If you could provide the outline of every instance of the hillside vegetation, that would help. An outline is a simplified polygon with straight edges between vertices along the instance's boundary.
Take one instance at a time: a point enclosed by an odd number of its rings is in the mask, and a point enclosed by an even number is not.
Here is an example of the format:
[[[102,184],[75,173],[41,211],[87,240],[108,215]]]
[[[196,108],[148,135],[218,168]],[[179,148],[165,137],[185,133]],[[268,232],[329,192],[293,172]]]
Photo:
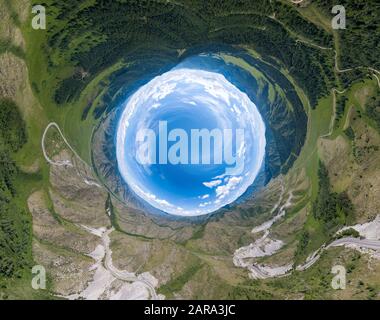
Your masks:
[[[12,157],[23,145],[26,141],[26,137],[24,124],[17,107],[13,102],[6,100],[0,100],[0,206],[0,277],[19,277],[24,269],[30,266],[31,260],[31,229],[30,218],[24,204],[21,200],[17,187],[20,180],[20,172]]]

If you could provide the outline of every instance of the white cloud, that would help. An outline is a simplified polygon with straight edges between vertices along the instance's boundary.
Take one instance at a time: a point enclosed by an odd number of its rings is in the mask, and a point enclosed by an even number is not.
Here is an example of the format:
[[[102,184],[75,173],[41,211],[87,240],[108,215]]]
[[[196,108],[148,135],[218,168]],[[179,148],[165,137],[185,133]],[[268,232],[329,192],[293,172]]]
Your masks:
[[[213,180],[215,181],[205,182],[202,184],[209,188],[212,188],[221,184],[222,182],[222,180]]]
[[[199,203],[199,207],[204,207],[209,205],[213,203],[211,202],[205,202],[200,204]]]
[[[233,177],[229,178],[227,184],[217,187],[216,192],[217,197],[218,199],[222,199],[226,197],[231,191],[235,189],[238,184],[242,181],[242,177],[240,176],[238,177]]]
[[[265,146],[265,126],[257,109],[248,96],[233,85],[221,74],[191,69],[175,69],[155,78],[143,86],[126,101],[123,107],[124,109],[117,130],[117,142],[116,151],[118,166],[122,177],[137,195],[154,207],[171,214],[189,216],[209,213],[233,201],[241,194],[240,189],[244,191],[254,180],[260,168],[264,158]],[[160,113],[159,109],[166,106],[164,99],[171,99],[172,95],[191,105],[207,106],[210,112],[217,114],[219,128],[244,128],[249,133],[245,140],[237,146],[237,153],[239,157],[247,156],[242,164],[248,163],[254,144],[257,160],[250,163],[249,172],[235,172],[227,171],[219,176],[210,179],[202,184],[211,189],[209,194],[197,194],[194,198],[194,207],[188,202],[167,196],[162,196],[150,189],[148,182],[155,174],[147,166],[134,171],[134,162],[130,160],[130,154],[135,155],[135,151],[125,147],[128,141],[130,124],[134,124],[133,131],[140,127],[150,127],[151,115]],[[139,178],[144,175],[145,181]],[[166,178],[162,175],[161,180]],[[174,96],[178,92],[179,96]]]

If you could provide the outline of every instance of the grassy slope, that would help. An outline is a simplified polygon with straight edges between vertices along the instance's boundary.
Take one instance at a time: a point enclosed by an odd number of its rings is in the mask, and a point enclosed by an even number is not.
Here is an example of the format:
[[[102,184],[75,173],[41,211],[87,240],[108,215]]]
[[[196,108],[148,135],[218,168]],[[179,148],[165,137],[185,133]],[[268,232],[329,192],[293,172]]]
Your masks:
[[[320,100],[316,109],[309,112],[309,122],[308,137],[300,157],[297,159],[292,171],[297,172],[297,169],[304,167],[311,182],[311,186],[309,202],[309,208],[316,197],[318,192],[318,168],[319,158],[317,144],[319,137],[329,133],[329,128],[332,116],[334,112],[333,107],[333,98],[331,94],[330,97]],[[354,95],[363,88],[368,87],[373,91],[377,84],[376,79],[361,81],[355,83],[343,94],[337,94],[337,97],[345,95],[348,99],[342,118],[335,122],[332,133],[329,139],[333,139],[342,134],[350,106],[361,109],[359,100]],[[340,42],[339,33],[331,29],[330,18],[325,16],[313,3],[305,8],[299,8],[298,11],[307,19],[320,26],[333,35],[334,39],[334,48],[338,53],[338,58],[340,55]],[[305,230],[309,231],[312,240],[303,255],[304,259],[310,253],[317,249],[325,242],[330,239],[324,234],[321,222],[317,220],[310,214],[305,225]],[[334,71],[339,83],[339,78],[340,74]],[[331,67],[335,69],[333,64]]]
[[[21,152],[16,155],[16,159],[23,163],[27,163],[41,156],[40,153],[36,147],[39,143],[40,134],[48,120],[42,115],[46,114],[49,120],[53,120],[59,123],[69,140],[86,161],[88,159],[88,138],[95,122],[92,120],[86,121],[79,126],[77,122],[87,101],[88,97],[95,91],[100,79],[112,70],[107,70],[90,84],[82,95],[78,102],[73,105],[64,107],[59,110],[52,101],[48,92],[43,93],[44,83],[54,81],[55,75],[48,74],[44,67],[46,63],[43,58],[38,49],[38,43],[43,43],[45,39],[43,32],[39,32],[31,31],[28,27],[23,30],[29,45],[27,49],[28,65],[30,69],[30,79],[31,83],[36,83],[41,90],[38,95],[41,103],[44,107],[44,112],[41,112],[42,120],[33,119],[28,122],[28,128],[31,139]],[[318,182],[317,171],[319,158],[316,145],[319,136],[328,132],[332,111],[332,95],[321,100],[315,110],[309,110],[309,127],[307,141],[290,174],[296,173],[296,169],[306,168],[307,175],[311,182],[311,190],[309,196],[310,202],[316,197],[318,190]],[[311,251],[317,247],[326,240],[321,234],[319,223],[309,216],[306,227],[313,232],[315,241],[307,250]],[[175,288],[179,282],[183,284],[189,277],[179,275],[172,283]],[[27,190],[25,194],[39,184],[32,183],[25,186]],[[307,279],[313,277],[312,272],[305,273],[302,277]],[[280,280],[281,286],[291,286],[293,280],[284,285],[285,280]],[[43,177],[47,177],[45,165],[42,167]],[[305,106],[307,105],[306,96],[301,94]],[[71,72],[71,69],[63,69],[62,74]],[[338,131],[342,129],[340,125],[333,135],[339,134]],[[184,273],[187,275],[194,275],[195,273],[189,271]],[[57,56],[56,63],[64,63]],[[189,270],[194,270],[190,265]]]
[[[18,210],[22,210],[27,213],[25,218],[28,222],[28,229],[25,234],[29,238],[25,254],[28,258],[28,262],[23,269],[19,269],[17,276],[9,278],[0,276],[0,299],[45,299],[50,298],[49,292],[50,282],[48,282],[48,291],[37,291],[31,288],[31,282],[32,276],[30,267],[35,264],[32,255],[31,243],[32,239],[31,218],[28,212],[27,203],[27,199],[32,191],[45,186],[48,180],[48,169],[44,162],[40,147],[40,139],[46,118],[42,108],[30,93],[29,84],[25,78],[21,88],[16,94],[15,99],[18,103],[17,107],[24,121],[27,139],[25,143],[16,151],[11,153],[11,157],[17,166],[18,170],[13,182],[16,193],[11,201],[11,205]],[[20,58],[19,63],[24,65],[26,54],[18,54],[25,51],[20,48],[13,45],[8,45],[0,54],[4,52],[12,53],[16,57]],[[8,22],[10,26],[22,26],[17,14],[18,3],[8,2],[8,10],[12,10],[13,20]],[[24,168],[27,172],[36,162],[38,171],[34,173],[23,172],[20,168]],[[26,221],[24,221],[22,226],[16,223],[16,229],[22,229]],[[12,214],[19,215],[15,210]],[[15,216],[16,221],[19,217]],[[14,130],[17,128],[13,126]]]
[[[73,68],[67,62],[64,55],[51,57],[55,65],[65,66],[59,69],[59,73],[50,73],[47,68],[47,63],[45,59],[45,53],[41,52],[41,48],[47,41],[47,31],[35,30],[29,27],[29,23],[25,23],[23,27],[23,32],[27,45],[27,63],[29,71],[30,82],[35,94],[38,98],[48,121],[40,123],[41,128],[46,126],[49,121],[53,121],[58,123],[67,138],[78,153],[87,163],[90,163],[90,148],[89,143],[93,128],[96,123],[92,117],[88,117],[88,121],[80,121],[83,110],[89,102],[91,98],[98,90],[99,82],[105,79],[107,75],[118,69],[120,65],[113,66],[99,74],[86,88],[82,93],[80,99],[73,104],[57,107],[52,98],[51,90],[56,85],[58,77],[66,77],[73,73]],[[55,27],[64,27],[64,20],[55,19],[54,14],[47,15],[47,26],[52,28]],[[89,4],[93,1],[84,1],[84,5]],[[47,1],[48,6],[54,1]],[[70,53],[70,47],[67,52]]]

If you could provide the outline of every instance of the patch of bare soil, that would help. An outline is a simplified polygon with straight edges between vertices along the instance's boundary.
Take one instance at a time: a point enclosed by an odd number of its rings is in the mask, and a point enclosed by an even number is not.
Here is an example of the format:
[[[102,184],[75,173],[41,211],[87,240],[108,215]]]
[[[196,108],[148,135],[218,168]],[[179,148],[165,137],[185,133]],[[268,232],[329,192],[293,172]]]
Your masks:
[[[96,237],[89,234],[83,231],[78,227],[71,225],[67,222],[60,220],[59,216],[55,216],[46,205],[45,194],[41,191],[35,191],[28,199],[28,204],[29,210],[32,214],[33,218],[33,233],[36,238],[45,243],[46,242],[60,247],[64,247],[73,251],[83,254],[88,254],[95,249]]]
[[[53,291],[59,295],[64,295],[83,290],[87,283],[91,278],[93,273],[90,269],[92,263],[92,259],[86,256],[92,252],[96,246],[96,237],[67,222],[60,220],[59,216],[55,216],[46,203],[46,195],[41,191],[35,191],[28,199],[28,206],[33,218],[33,232],[35,239],[33,243],[33,255],[36,262],[45,267],[48,273],[53,278]]]
[[[148,271],[159,280],[160,285],[167,283],[173,277],[177,274],[181,274],[186,270],[187,266],[193,262],[194,256],[184,248],[175,244],[170,241],[162,240],[145,240],[141,238],[126,235],[119,232],[113,232],[111,235],[111,246],[114,265],[119,269],[127,269],[137,273]]]
[[[7,6],[3,0],[1,3],[0,1],[0,16],[1,26],[2,26],[0,30],[0,39],[11,41],[14,46],[21,47],[23,50],[25,47],[25,43],[21,33],[20,29],[17,27],[12,23],[12,19],[8,9]]]
[[[22,86],[25,80],[25,76],[26,70],[23,60],[13,55],[12,53],[6,52],[0,56],[0,97],[5,98],[11,99],[15,100],[15,99],[20,87]]]
[[[31,174],[36,173],[40,170],[40,161],[41,160],[37,159],[30,165],[19,165],[19,167],[23,172]]]
[[[79,165],[69,166],[58,166],[52,165],[50,168],[50,182],[52,187],[50,190],[50,196],[53,202],[55,211],[65,219],[77,224],[83,224],[94,227],[110,226],[109,218],[106,213],[105,205],[107,197],[107,193],[101,188],[95,185],[89,185],[85,178],[89,176],[89,173],[79,167]],[[68,152],[64,150],[58,156],[54,158],[55,161],[69,159]],[[71,158],[71,163],[76,161]]]
[[[48,274],[53,281],[53,291],[57,294],[62,296],[82,291],[86,286],[88,282],[92,279],[92,271],[90,271],[90,267],[92,266],[93,262],[91,258],[75,253],[63,248],[58,248],[42,243],[37,240],[33,240],[33,255],[35,260],[39,264],[45,267]]]

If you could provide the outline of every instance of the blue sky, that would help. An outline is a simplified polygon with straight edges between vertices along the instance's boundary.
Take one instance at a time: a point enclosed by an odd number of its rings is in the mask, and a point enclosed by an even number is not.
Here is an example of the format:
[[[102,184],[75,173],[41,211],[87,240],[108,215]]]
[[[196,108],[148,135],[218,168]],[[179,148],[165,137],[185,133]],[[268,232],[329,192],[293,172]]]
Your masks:
[[[255,105],[246,95],[233,85],[221,74],[201,70],[182,68],[175,69],[155,78],[135,92],[126,102],[118,126],[116,140],[116,151],[119,170],[123,178],[136,195],[154,207],[170,214],[185,216],[193,216],[207,214],[233,202],[246,191],[256,178],[264,159],[265,149],[265,125]],[[136,133],[142,129],[151,129],[158,135],[158,125],[160,121],[166,121],[169,130],[180,128],[187,132],[189,137],[192,129],[231,129],[234,134],[238,128],[244,130],[244,140],[240,141],[236,140],[233,133],[232,149],[243,165],[243,170],[230,170],[234,167],[225,163],[219,164],[140,164],[136,158],[140,145],[136,140]],[[177,142],[168,142],[169,148]]]

